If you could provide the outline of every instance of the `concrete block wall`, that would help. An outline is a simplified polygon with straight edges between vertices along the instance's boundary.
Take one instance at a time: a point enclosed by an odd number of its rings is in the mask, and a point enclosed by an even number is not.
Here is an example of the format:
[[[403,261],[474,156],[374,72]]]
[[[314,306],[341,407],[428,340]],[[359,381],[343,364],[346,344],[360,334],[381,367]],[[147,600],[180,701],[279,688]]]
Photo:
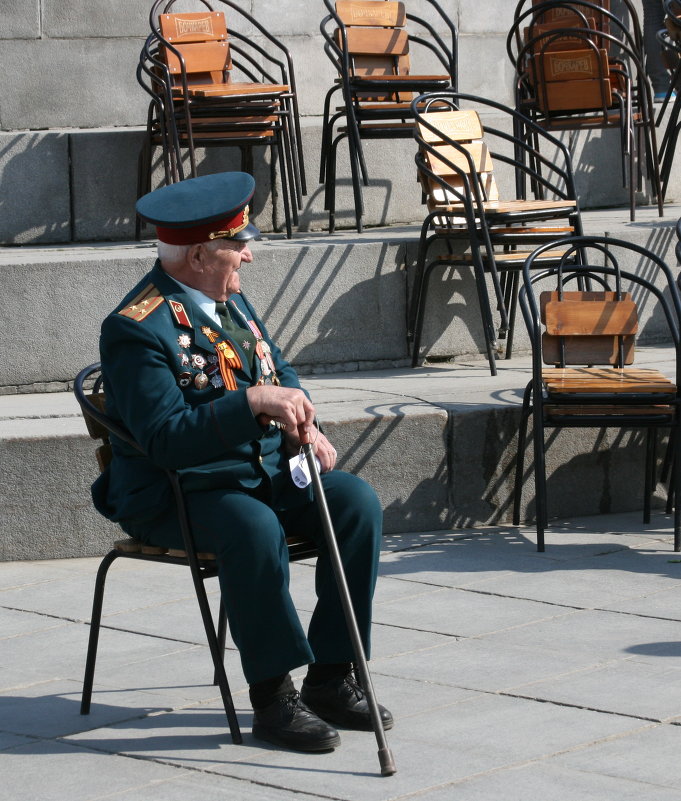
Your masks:
[[[3,26],[0,32],[0,204],[0,244],[52,243],[127,240],[134,234],[137,160],[146,118],[147,98],[134,77],[141,44],[148,31],[149,0],[3,0]],[[322,0],[251,0],[242,4],[290,49],[296,67],[308,178],[308,194],[301,217],[301,231],[323,230],[327,225],[321,188],[317,184],[323,99],[336,74],[324,52],[318,24],[327,12]],[[461,90],[511,103],[513,72],[505,50],[505,38],[513,16],[514,0],[442,0],[442,5],[459,29],[459,85]],[[367,225],[413,222],[421,217],[420,193],[414,179],[412,143],[408,141],[367,144],[367,158],[372,184],[365,193]],[[627,200],[616,181],[597,177],[607,171],[594,168],[612,153],[612,140],[596,132],[576,141],[575,153],[579,160],[580,189],[583,207],[620,204]],[[283,215],[280,200],[270,192],[270,164],[267,152],[255,152],[255,165],[259,186],[255,219],[264,231],[282,229]],[[338,226],[354,224],[346,147],[339,150]],[[205,172],[238,167],[235,153],[206,153]],[[430,5],[424,0],[407,0],[408,10],[433,20]],[[414,51],[414,71],[432,71],[433,65]],[[249,32],[228,7],[228,23],[236,30]],[[201,9],[196,0],[187,0],[177,8]],[[679,182],[674,176],[669,194],[670,201]]]

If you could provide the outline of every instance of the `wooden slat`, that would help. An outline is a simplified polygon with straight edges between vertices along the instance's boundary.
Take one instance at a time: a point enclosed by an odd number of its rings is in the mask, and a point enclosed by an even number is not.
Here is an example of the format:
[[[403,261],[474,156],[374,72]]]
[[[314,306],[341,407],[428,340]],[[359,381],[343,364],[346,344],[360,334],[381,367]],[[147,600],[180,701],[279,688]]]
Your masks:
[[[201,42],[223,40],[227,39],[227,33],[224,12],[206,10],[202,12],[163,14],[159,16],[159,23],[162,36],[173,44],[177,42]]]
[[[202,73],[221,72],[231,68],[229,45],[226,41],[209,41],[211,42],[185,44],[177,45],[177,49],[181,53],[185,63],[185,70],[188,75]],[[165,60],[172,75],[176,75],[182,72],[180,60],[175,54],[166,48],[162,48]]]
[[[662,416],[675,415],[675,407],[667,405],[657,405],[653,404],[644,406],[614,405],[590,405],[568,404],[559,405],[545,404],[544,409],[546,414],[551,417],[580,416],[645,416],[658,415]]]
[[[549,52],[560,50],[574,50],[584,46],[585,37],[581,36],[571,36],[567,33],[552,40],[550,35],[553,31],[557,31],[567,27],[564,20],[547,23],[534,24],[525,28],[523,41],[528,42],[536,37],[543,37],[535,43],[538,51]],[[596,22],[594,17],[587,17],[587,28],[596,29]],[[584,30],[584,23],[581,19],[575,21],[574,27]],[[588,39],[598,46],[598,37],[594,36]]]
[[[100,445],[96,450],[96,458],[100,472],[104,472],[111,462],[113,454],[111,444],[107,442],[107,443]]]
[[[483,128],[478,113],[473,110],[464,110],[462,111],[448,111],[430,112],[423,115],[423,119],[449,139],[455,141],[469,141],[482,139],[484,135]],[[419,132],[424,141],[428,143],[436,143],[442,141],[442,137],[419,123]]]
[[[290,91],[289,85],[279,84],[266,84],[239,82],[219,82],[221,83],[192,85],[189,90],[190,96],[197,97],[223,97],[232,99],[241,96],[252,98],[260,95],[264,97],[276,97]],[[181,87],[176,87],[175,95],[182,95]]]
[[[536,64],[533,69],[537,70],[537,75],[542,75],[547,82],[558,81],[575,81],[601,77],[609,75],[609,66],[607,52],[602,48],[595,50],[585,48],[565,51],[543,53],[533,58],[533,64],[538,58],[541,62],[542,68],[540,72]]]
[[[440,159],[445,159],[466,172],[470,171],[469,163],[465,154],[451,145],[441,144],[437,147],[437,155],[427,152],[426,157],[434,174],[440,176],[446,176],[455,174],[451,167]],[[493,170],[493,163],[489,150],[483,141],[477,141],[464,146],[465,150],[472,156],[475,172],[488,172]]]
[[[676,391],[675,385],[659,371],[652,369],[626,368],[555,368],[542,371],[542,379],[548,392],[553,394],[570,393],[609,394],[618,393],[655,394],[668,394]]]
[[[385,55],[396,56],[405,55],[409,52],[408,35],[404,29],[365,28],[349,28],[346,32],[348,53],[352,55]],[[342,47],[342,39],[340,31],[336,31],[336,40],[339,46]]]
[[[337,14],[345,26],[403,27],[406,20],[405,8],[403,2],[396,2],[380,0],[337,0],[335,8]]]
[[[563,360],[566,365],[582,365],[586,364],[603,365],[613,365],[618,363],[620,357],[619,348],[619,338],[610,336],[573,336],[557,337],[543,333],[542,338],[542,359],[545,364],[560,364]],[[635,336],[622,337],[623,364],[633,364],[635,351]]]
[[[597,110],[610,107],[613,103],[611,82],[606,78],[601,79],[583,80],[546,83],[546,99],[542,91],[538,91],[539,104],[542,110],[549,112],[558,112],[574,110],[581,111]]]
[[[546,330],[549,335],[564,336],[570,335],[579,336],[619,336],[636,334],[638,330],[638,321],[636,305],[631,299],[581,302],[573,301],[549,301],[545,307],[545,318]]]

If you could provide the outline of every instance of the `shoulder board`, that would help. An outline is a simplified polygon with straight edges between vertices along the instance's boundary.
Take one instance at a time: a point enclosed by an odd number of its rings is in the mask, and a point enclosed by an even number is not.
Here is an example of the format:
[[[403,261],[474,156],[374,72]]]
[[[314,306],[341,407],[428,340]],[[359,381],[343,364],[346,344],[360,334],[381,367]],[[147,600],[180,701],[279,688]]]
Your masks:
[[[149,284],[133,299],[132,303],[118,312],[121,315],[140,322],[150,315],[156,308],[164,302],[164,298],[153,284]]]

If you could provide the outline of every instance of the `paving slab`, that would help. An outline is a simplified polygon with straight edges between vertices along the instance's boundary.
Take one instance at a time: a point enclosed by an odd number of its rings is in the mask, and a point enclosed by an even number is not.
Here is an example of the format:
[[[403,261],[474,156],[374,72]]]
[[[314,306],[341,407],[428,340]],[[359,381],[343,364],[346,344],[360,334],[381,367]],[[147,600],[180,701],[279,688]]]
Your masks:
[[[678,627],[681,560],[672,552],[667,518],[659,514],[647,528],[634,513],[558,521],[551,529],[545,554],[536,552],[532,528],[484,527],[458,531],[428,531],[389,535],[385,539],[374,614],[372,674],[379,699],[394,711],[397,725],[387,735],[399,771],[394,777],[380,778],[373,734],[342,730],[342,747],[331,753],[307,756],[261,744],[251,736],[252,714],[237,652],[230,645],[225,658],[245,745],[232,745],[200,625],[184,573],[165,566],[124,563],[108,587],[91,714],[80,716],[79,703],[93,580],[97,558],[0,564],[0,781],[8,798],[48,801],[92,801],[106,797],[143,801],[229,797],[245,801],[291,801],[295,798],[394,801],[418,798],[428,801],[525,801],[536,798],[606,801],[639,798],[661,801],[678,797],[681,724],[681,638]],[[314,602],[312,563],[293,564],[293,593],[304,625]]]

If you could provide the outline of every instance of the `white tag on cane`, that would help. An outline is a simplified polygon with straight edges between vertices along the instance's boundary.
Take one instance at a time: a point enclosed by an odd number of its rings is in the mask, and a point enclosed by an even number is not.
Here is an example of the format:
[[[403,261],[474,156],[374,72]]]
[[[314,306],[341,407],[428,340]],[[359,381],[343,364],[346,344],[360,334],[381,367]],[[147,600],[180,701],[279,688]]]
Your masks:
[[[291,458],[289,461],[292,479],[296,486],[300,488],[305,488],[311,483],[311,477],[308,465],[305,456],[301,453]],[[318,469],[320,469],[320,461],[315,457]]]

